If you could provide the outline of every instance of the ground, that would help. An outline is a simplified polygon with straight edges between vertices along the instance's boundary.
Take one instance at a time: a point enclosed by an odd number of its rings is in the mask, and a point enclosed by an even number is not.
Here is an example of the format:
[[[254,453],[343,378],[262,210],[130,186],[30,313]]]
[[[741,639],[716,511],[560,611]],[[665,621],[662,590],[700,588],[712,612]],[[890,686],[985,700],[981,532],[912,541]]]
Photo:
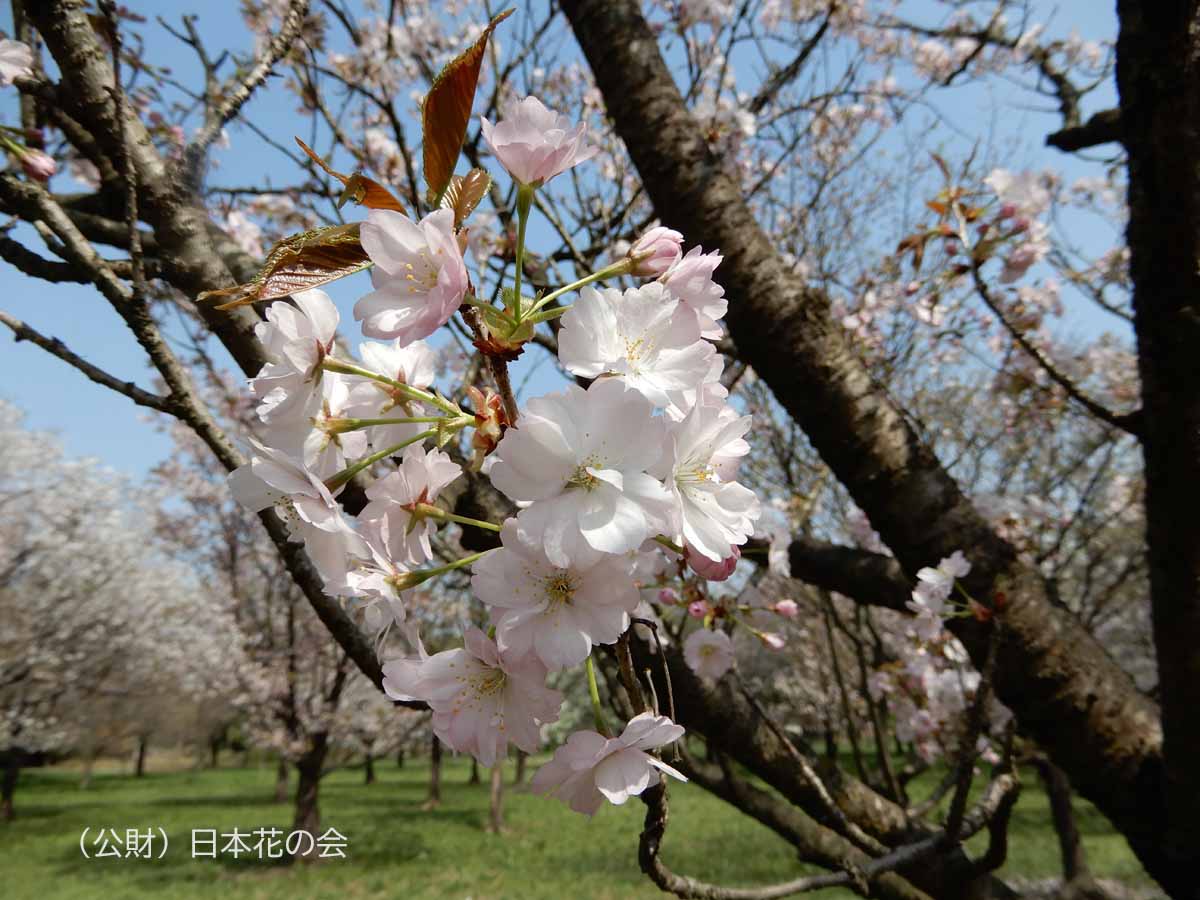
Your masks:
[[[24,771],[16,798],[18,819],[0,827],[0,895],[15,900],[92,900],[97,897],[264,900],[374,898],[491,900],[577,897],[610,900],[663,896],[636,869],[636,842],[644,807],[634,800],[622,808],[606,807],[590,822],[559,803],[509,789],[505,795],[507,834],[486,834],[488,785],[467,786],[467,762],[457,758],[445,764],[442,807],[429,813],[418,809],[426,793],[427,770],[422,759],[399,769],[392,760],[377,763],[378,782],[365,786],[361,769],[342,769],[329,775],[321,787],[323,827],[332,826],[348,838],[347,857],[299,867],[243,859],[190,859],[191,829],[250,830],[265,826],[290,827],[290,804],[273,804],[273,766],[154,772],[140,779],[121,774],[97,774],[88,790],[80,790],[78,772],[58,769]],[[672,786],[671,822],[663,857],[677,872],[728,885],[750,886],[793,877],[806,871],[777,836],[695,786]],[[1001,874],[1039,880],[1059,874],[1057,843],[1048,818],[1046,799],[1032,773],[1023,773],[1023,792],[1014,813],[1009,860]],[[1142,896],[1155,896],[1149,882],[1121,839],[1093,808],[1078,803],[1079,823],[1095,873],[1141,889]],[[164,828],[171,843],[163,860],[83,859],[79,844],[83,829]],[[838,890],[809,895],[827,898],[852,896]]]

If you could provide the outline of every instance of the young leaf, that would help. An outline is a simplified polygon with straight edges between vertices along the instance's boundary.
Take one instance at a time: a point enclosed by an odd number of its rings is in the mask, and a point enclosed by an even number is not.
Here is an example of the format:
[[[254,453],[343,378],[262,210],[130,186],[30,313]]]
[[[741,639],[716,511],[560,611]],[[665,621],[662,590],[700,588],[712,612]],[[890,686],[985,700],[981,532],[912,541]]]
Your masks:
[[[371,262],[359,239],[359,222],[317,229],[291,236],[277,243],[269,253],[263,267],[251,282],[229,288],[203,292],[197,299],[202,300],[218,297],[234,297],[216,308],[221,310],[281,297],[303,290],[320,286],[367,268]]]
[[[430,205],[436,205],[449,185],[465,137],[483,57],[491,32],[515,10],[509,9],[495,16],[474,44],[448,64],[436,78],[423,104],[423,162]]]
[[[484,169],[474,168],[464,176],[453,175],[441,199],[440,206],[454,210],[454,226],[458,229],[490,189],[492,180]]]
[[[328,174],[341,182],[344,188],[337,201],[339,208],[349,200],[373,209],[384,209],[403,212],[404,208],[391,192],[377,182],[364,176],[359,172],[347,175],[335,171],[297,136],[295,140],[304,152]]]

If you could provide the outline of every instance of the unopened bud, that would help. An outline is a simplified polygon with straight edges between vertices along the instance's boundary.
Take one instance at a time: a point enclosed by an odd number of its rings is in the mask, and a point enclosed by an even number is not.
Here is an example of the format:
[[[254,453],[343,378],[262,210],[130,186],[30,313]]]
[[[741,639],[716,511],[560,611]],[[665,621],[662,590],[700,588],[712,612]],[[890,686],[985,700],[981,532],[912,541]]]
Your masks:
[[[29,177],[42,182],[48,181],[57,171],[57,163],[52,157],[40,150],[28,150],[20,156],[20,162],[23,170]]]
[[[720,561],[715,561],[687,546],[684,550],[688,566],[697,574],[709,581],[723,581],[729,578],[735,569],[741,553],[740,547],[734,545],[730,547],[731,555]]]
[[[641,277],[654,278],[659,277],[681,258],[681,248],[683,237],[679,232],[660,226],[649,230],[635,241],[626,255],[633,263],[631,274]]]

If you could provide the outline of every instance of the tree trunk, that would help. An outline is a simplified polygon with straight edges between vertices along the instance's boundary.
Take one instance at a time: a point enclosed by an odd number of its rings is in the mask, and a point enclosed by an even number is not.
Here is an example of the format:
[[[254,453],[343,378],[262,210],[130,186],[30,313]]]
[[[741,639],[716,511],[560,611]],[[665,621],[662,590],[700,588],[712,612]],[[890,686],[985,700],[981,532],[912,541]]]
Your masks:
[[[428,796],[422,807],[426,810],[431,810],[440,805],[441,799],[440,784],[442,753],[441,742],[435,734],[431,741],[429,791]]]
[[[0,781],[0,821],[11,821],[15,815],[15,811],[13,799],[20,769],[20,760],[18,751],[11,750],[5,754],[3,775]]]
[[[516,786],[522,785],[525,780],[528,754],[525,751],[517,750],[515,772],[513,783]]]
[[[320,832],[319,786],[327,750],[327,735],[318,733],[311,740],[309,749],[296,763],[298,778],[295,800],[295,812],[292,831],[308,832],[313,841],[305,840],[293,857],[299,861],[316,859],[318,854],[315,845]]]
[[[741,360],[752,366],[806,435],[908,573],[961,549],[973,564],[964,588],[987,603],[1000,590],[1007,596],[995,676],[996,694],[1013,710],[1023,730],[1044,746],[1082,794],[1092,800],[1129,839],[1149,869],[1161,853],[1148,838],[1160,831],[1162,751],[1158,709],[1075,618],[1055,605],[1044,580],[986,520],[857,357],[822,288],[795,274],[759,223],[742,187],[707,142],[659,51],[656,37],[635,0],[562,0],[561,6],[593,72],[615,130],[623,140],[660,222],[684,233],[689,243],[720,249],[725,259],[715,276],[732,300],[726,319]],[[969,617],[949,623],[978,665],[988,653],[988,629]],[[1200,87],[1200,78],[1193,73],[1158,80],[1157,96],[1165,111],[1174,100],[1174,84]],[[1123,0],[1135,17],[1139,9],[1179,11],[1197,1],[1149,4]],[[1197,127],[1200,117],[1191,107],[1173,112],[1181,127]],[[1159,271],[1197,272],[1194,255],[1187,264],[1158,264]],[[1167,204],[1155,212],[1163,227],[1180,220]],[[1180,804],[1200,803],[1200,790],[1179,791]],[[1180,41],[1196,31],[1178,22],[1172,32]],[[1189,498],[1200,489],[1199,478],[1187,481]],[[1174,632],[1181,638],[1200,629],[1181,625]],[[1189,448],[1200,433],[1189,418]],[[1192,880],[1200,864],[1180,867]],[[1187,391],[1197,405],[1200,397],[1189,380]],[[1189,753],[1181,746],[1180,764],[1186,769]],[[1165,167],[1159,171],[1168,187],[1172,172]],[[1200,839],[1185,844],[1200,854]],[[1173,243],[1169,235],[1157,238],[1159,245]],[[1200,767],[1191,766],[1192,776],[1200,781]]]
[[[401,749],[397,751],[396,761],[398,769],[403,769],[405,764],[405,751]]]
[[[374,756],[368,752],[365,757],[364,774],[364,784],[369,785],[375,783],[376,779],[374,764]]]
[[[490,770],[489,822],[487,831],[494,834],[499,834],[504,831],[503,816],[503,760],[499,760]]]
[[[1065,900],[1102,898],[1106,896],[1093,879],[1087,863],[1086,853],[1072,808],[1070,783],[1065,773],[1045,756],[1039,755],[1033,760],[1045,789],[1049,800],[1054,827],[1059,840],[1063,874],[1063,884],[1059,894]]]
[[[148,743],[148,736],[139,736],[138,738],[135,767],[135,777],[143,777],[145,773],[145,765]]]
[[[1123,142],[1128,153],[1128,242],[1142,403],[1146,527],[1153,625],[1162,709],[1163,767],[1139,773],[1141,793],[1162,811],[1145,809],[1141,829],[1123,829],[1146,868],[1172,896],[1200,897],[1197,879],[1200,863],[1200,748],[1200,649],[1195,638],[1200,631],[1200,468],[1200,240],[1200,2],[1194,0],[1154,3],[1118,0],[1117,76]],[[1072,783],[1081,790],[1075,771],[1068,770]]]
[[[210,759],[210,768],[215,769],[219,767],[219,757],[221,742],[219,738],[215,738],[209,741]]]
[[[280,758],[277,765],[276,780],[274,795],[274,799],[276,803],[282,803],[287,801],[289,794],[289,778],[288,765],[286,759]]]
[[[90,788],[92,780],[94,766],[97,754],[96,750],[88,750],[85,755],[84,760],[80,783],[80,789],[85,790]]]
[[[471,763],[470,772],[467,784],[470,785],[479,785],[481,782],[479,767],[477,762],[472,756]]]

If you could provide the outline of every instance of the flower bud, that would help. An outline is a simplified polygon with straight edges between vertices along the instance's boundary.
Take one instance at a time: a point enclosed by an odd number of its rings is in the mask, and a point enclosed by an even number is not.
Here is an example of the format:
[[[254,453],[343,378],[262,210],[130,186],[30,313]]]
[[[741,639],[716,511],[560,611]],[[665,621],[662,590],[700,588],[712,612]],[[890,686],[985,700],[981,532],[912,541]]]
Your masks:
[[[655,278],[662,275],[681,258],[681,245],[684,237],[679,232],[660,226],[649,230],[635,241],[627,253],[628,258],[634,263],[630,274],[642,277]]]
[[[740,547],[734,545],[730,547],[731,555],[721,561],[715,561],[695,551],[689,545],[685,549],[685,556],[689,567],[697,574],[709,581],[723,581],[729,578],[733,572],[740,557]]]
[[[788,599],[783,599],[774,604],[772,608],[777,614],[785,618],[790,619],[794,618],[798,615],[799,609],[798,605],[794,600]]]
[[[1008,201],[1001,206],[997,217],[1001,220],[1012,218],[1016,216],[1018,212],[1016,205]]]
[[[20,162],[23,170],[29,177],[39,181],[46,181],[57,172],[57,163],[52,157],[40,150],[30,149],[20,156]]]
[[[708,611],[708,604],[703,600],[695,600],[688,604],[687,611],[690,617],[698,619],[703,619],[706,615]]]
[[[769,632],[762,632],[757,634],[759,638],[768,649],[775,651],[781,650],[785,647],[786,641],[781,635]]]
[[[658,594],[658,602],[664,605],[671,606],[679,604],[678,594],[673,590],[669,588],[662,588]]]

